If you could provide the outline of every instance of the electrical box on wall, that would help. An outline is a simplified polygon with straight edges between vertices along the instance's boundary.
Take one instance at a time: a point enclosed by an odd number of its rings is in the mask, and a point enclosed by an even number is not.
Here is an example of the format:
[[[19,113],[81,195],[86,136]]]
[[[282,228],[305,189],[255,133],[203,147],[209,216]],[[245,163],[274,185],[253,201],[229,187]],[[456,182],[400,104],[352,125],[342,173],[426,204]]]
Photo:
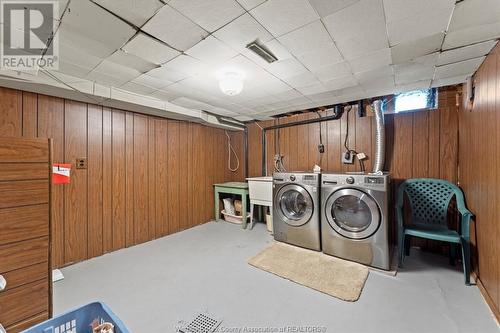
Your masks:
[[[87,167],[87,159],[85,158],[77,158],[76,161],[75,165],[76,169],[86,169]]]
[[[342,163],[345,164],[353,164],[354,162],[354,154],[351,152],[346,152],[342,154]]]

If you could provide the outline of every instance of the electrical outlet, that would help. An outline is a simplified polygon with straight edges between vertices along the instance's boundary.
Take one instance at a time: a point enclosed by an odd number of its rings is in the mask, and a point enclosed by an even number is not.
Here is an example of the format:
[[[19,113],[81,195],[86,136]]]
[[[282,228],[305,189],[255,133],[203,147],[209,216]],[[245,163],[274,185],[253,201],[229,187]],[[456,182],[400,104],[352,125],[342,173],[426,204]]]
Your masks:
[[[85,158],[77,158],[75,163],[76,169],[86,169],[87,167],[87,159]]]
[[[345,164],[353,164],[354,162],[354,154],[351,152],[344,152],[346,153],[342,153],[342,163]]]

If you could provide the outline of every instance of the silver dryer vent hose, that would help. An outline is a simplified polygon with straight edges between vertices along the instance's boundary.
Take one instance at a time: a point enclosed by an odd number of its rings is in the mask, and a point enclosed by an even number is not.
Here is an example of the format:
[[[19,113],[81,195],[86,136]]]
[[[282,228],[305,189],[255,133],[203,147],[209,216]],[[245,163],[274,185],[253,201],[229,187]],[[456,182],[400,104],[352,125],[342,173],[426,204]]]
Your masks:
[[[375,134],[375,156],[373,168],[373,173],[379,173],[383,172],[384,165],[385,159],[385,135],[384,116],[382,110],[382,100],[374,100],[373,105],[376,125]]]

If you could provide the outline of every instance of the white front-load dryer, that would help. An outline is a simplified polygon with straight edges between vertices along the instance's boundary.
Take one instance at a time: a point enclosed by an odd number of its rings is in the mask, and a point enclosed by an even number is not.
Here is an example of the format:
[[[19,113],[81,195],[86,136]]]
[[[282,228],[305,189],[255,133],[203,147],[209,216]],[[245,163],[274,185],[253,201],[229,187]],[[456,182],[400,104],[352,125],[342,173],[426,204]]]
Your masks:
[[[273,230],[275,240],[318,251],[321,251],[320,222],[320,214],[319,210],[320,204],[320,175],[315,173],[308,173],[297,172],[293,173],[275,173],[273,176]]]
[[[354,173],[350,174],[323,174],[321,182],[321,196],[322,248],[324,253],[349,260],[386,270],[390,269],[390,253],[388,237],[389,229],[389,200],[390,178],[388,174],[376,175]]]

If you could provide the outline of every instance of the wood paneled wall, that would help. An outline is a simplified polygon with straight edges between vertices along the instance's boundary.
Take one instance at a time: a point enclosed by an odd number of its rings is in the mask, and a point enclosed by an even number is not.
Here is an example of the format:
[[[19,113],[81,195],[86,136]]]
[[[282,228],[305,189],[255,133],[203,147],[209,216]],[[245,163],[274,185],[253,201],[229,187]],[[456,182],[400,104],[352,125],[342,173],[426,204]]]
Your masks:
[[[460,175],[460,185],[464,189],[469,209],[475,214],[475,221],[472,236],[476,244],[478,259],[478,265],[476,265],[476,272],[480,280],[479,285],[496,315],[500,320],[500,171],[499,167],[500,161],[500,45],[497,45],[488,56],[475,74],[475,98],[472,110],[467,109],[465,101],[460,113],[460,151],[459,155]]]
[[[213,183],[234,180],[243,178],[242,134],[230,131],[230,136],[238,151],[242,166],[236,174],[227,169],[227,140],[224,130],[198,124],[155,117],[42,95],[0,87],[0,137],[53,137],[53,155],[55,163],[64,162],[73,164],[70,184],[53,186],[52,228],[53,244],[52,254],[54,266],[59,267],[170,234],[208,221],[213,218]],[[74,169],[75,159],[87,157],[88,169]]]
[[[415,177],[432,177],[446,179],[453,182],[457,182],[458,138],[458,118],[456,102],[456,88],[450,88],[439,91],[439,108],[434,110],[385,115],[386,139],[386,160],[385,167],[392,175],[394,179],[403,179]],[[320,127],[319,123],[297,126],[267,132],[267,170],[270,175],[273,170],[273,156],[279,152],[285,156],[284,163],[287,170],[311,170],[314,164],[320,165],[324,171],[339,172],[360,171],[359,163],[341,164],[341,154],[345,151],[344,142],[348,121],[349,125],[348,147],[367,154],[368,158],[365,162],[366,169],[371,171],[375,146],[374,138],[375,124],[374,117],[358,117],[355,106],[349,113],[345,112],[341,119],[321,123],[322,139],[325,149],[325,154],[319,154],[317,148],[319,143]],[[273,124],[292,122],[319,117],[316,113],[306,113],[272,120],[249,124],[249,176],[261,176],[261,127],[269,126]],[[322,116],[331,115],[322,111]],[[279,148],[276,143],[279,134]]]
[[[390,172],[393,180],[393,191],[394,195],[402,180],[417,177],[443,178],[456,184],[458,167],[458,115],[456,103],[457,87],[450,87],[439,91],[439,108],[434,110],[385,115],[386,141],[386,156],[385,169]],[[314,164],[319,164],[324,172],[341,172],[360,171],[360,164],[341,164],[341,154],[345,151],[344,144],[348,121],[349,125],[348,147],[357,151],[365,153],[369,158],[365,162],[366,171],[371,171],[375,149],[374,135],[375,127],[375,117],[358,117],[355,106],[349,113],[345,112],[341,119],[321,123],[322,139],[325,149],[325,154],[319,154],[317,149],[320,133],[320,125],[316,123],[286,128],[279,131],[279,148],[277,142],[278,130],[267,132],[267,165],[268,175],[273,173],[273,156],[279,152],[285,156],[284,163],[287,170],[311,170]],[[284,122],[291,122],[318,117],[317,113],[304,113],[302,114],[256,123],[249,124],[249,176],[261,176],[261,127]],[[424,248],[441,251],[441,245],[435,242],[420,240],[415,243]],[[323,112],[322,116],[329,115]]]

